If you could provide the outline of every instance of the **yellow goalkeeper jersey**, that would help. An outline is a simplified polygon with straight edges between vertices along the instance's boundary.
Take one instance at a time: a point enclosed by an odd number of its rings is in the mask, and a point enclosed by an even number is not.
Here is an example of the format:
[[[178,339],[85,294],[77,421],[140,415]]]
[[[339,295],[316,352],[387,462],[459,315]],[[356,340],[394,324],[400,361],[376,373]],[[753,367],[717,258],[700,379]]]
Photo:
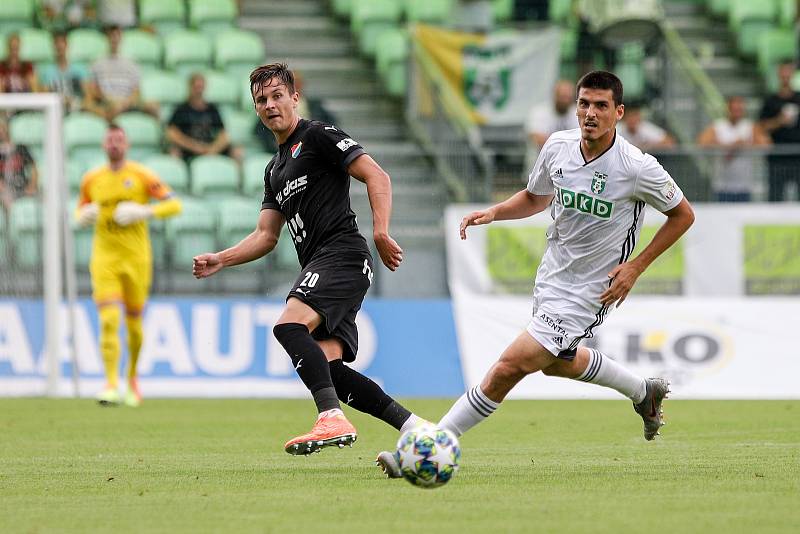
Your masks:
[[[119,202],[130,201],[148,205],[150,199],[165,200],[173,195],[172,190],[151,171],[142,165],[132,161],[127,161],[119,170],[113,171],[107,164],[92,170],[84,175],[80,189],[79,207],[94,202],[99,206],[99,212],[95,227],[92,255],[92,261],[118,261],[124,259],[141,259],[149,261],[152,256],[147,223],[145,220],[125,226],[118,225],[113,219],[113,212]]]

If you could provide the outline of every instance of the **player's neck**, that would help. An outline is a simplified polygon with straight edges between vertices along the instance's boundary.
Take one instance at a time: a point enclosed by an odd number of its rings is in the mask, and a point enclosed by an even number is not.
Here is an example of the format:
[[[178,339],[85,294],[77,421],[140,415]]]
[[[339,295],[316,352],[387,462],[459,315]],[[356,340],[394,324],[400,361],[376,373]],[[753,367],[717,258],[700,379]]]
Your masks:
[[[117,171],[121,169],[124,165],[125,161],[125,158],[121,158],[117,160],[109,160],[109,168],[113,171]]]
[[[611,147],[615,139],[615,129],[612,129],[602,136],[594,140],[582,138],[581,141],[581,151],[585,161],[589,162],[601,155]]]
[[[291,124],[291,126],[284,131],[278,132],[279,131],[273,132],[279,145],[283,145],[296,129],[300,119],[299,115],[295,115]]]

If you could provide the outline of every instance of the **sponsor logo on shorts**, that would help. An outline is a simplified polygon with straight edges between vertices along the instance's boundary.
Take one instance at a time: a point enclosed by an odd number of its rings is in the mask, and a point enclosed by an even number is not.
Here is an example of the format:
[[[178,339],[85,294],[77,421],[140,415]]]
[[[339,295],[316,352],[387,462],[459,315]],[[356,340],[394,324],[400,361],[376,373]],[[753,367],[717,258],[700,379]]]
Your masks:
[[[569,337],[565,329],[561,325],[563,319],[553,319],[543,312],[539,312],[539,318],[552,329],[563,337]],[[556,342],[561,345],[563,341],[559,336],[560,341]],[[553,338],[554,340],[558,338]]]
[[[557,197],[559,201],[565,209],[574,209],[601,219],[610,219],[613,212],[614,203],[585,193],[576,192],[563,188],[557,188]]]
[[[336,146],[343,152],[347,151],[350,148],[357,145],[358,143],[351,138],[346,138],[338,142]]]

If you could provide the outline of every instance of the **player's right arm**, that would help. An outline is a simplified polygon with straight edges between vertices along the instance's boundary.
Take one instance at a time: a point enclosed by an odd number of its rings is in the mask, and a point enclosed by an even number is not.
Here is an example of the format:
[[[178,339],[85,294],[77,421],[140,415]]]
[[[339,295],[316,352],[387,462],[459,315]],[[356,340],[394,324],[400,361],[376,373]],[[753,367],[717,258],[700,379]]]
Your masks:
[[[217,253],[206,253],[193,257],[193,275],[199,279],[211,276],[223,268],[249,262],[262,257],[273,250],[277,244],[281,229],[285,222],[285,218],[280,211],[273,209],[262,209],[255,230],[234,246]]]
[[[526,218],[544,210],[551,204],[554,194],[541,195],[531,193],[526,189],[517,193],[508,199],[485,210],[472,212],[463,218],[460,227],[461,240],[466,239],[466,228],[470,226],[488,224],[496,220],[510,220]]]

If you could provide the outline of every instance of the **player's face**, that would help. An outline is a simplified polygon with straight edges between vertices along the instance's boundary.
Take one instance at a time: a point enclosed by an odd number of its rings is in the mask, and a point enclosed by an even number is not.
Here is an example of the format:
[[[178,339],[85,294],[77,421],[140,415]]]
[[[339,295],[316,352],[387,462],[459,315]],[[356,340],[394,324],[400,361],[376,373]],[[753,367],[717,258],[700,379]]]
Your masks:
[[[624,105],[615,106],[611,89],[593,89],[580,87],[577,104],[577,116],[583,140],[594,141],[613,134],[617,121],[621,119],[624,113]]]
[[[112,129],[107,132],[103,147],[107,155],[111,161],[118,161],[124,159],[126,153],[128,148],[128,144],[126,135],[124,131],[120,129]]]
[[[257,114],[264,125],[273,132],[284,132],[292,127],[296,118],[296,110],[300,96],[296,91],[292,93],[285,84],[276,78],[272,78],[253,91],[253,95]]]

